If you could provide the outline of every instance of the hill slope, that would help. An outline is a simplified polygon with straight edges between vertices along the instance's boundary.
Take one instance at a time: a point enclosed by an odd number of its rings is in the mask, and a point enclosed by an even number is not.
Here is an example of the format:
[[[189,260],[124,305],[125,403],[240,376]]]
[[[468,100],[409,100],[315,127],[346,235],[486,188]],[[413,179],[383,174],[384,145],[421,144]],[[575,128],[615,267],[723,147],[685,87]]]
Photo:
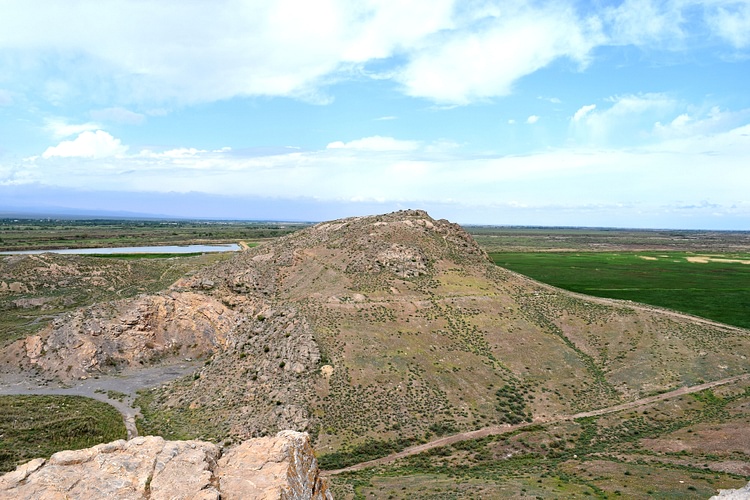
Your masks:
[[[681,385],[718,379],[747,372],[748,332],[628,303],[595,300],[554,289],[493,265],[472,239],[458,225],[432,219],[422,211],[405,211],[379,216],[346,219],[320,224],[249,251],[176,283],[171,293],[200,292],[227,306],[239,319],[214,357],[192,378],[149,393],[143,399],[147,428],[181,437],[244,438],[290,427],[314,433],[319,450],[335,450],[371,437],[381,439],[421,439],[427,432],[442,433],[574,413],[624,402]]]

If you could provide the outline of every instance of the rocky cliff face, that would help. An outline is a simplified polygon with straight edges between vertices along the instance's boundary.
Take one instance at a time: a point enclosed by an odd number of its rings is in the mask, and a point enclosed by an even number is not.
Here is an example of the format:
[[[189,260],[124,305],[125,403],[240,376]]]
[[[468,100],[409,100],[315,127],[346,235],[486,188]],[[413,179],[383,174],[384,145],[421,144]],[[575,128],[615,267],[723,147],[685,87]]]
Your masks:
[[[199,499],[203,500],[260,499],[333,499],[326,481],[318,476],[317,463],[307,434],[283,430],[274,437],[258,438],[224,450],[211,443],[199,441],[166,441],[160,437],[144,437],[98,445],[88,449],[55,453],[49,460],[37,459],[20,466],[15,471],[0,477],[0,498],[19,500],[88,499],[97,498],[137,499]]]
[[[197,358],[222,349],[237,320],[235,313],[215,299],[192,291],[167,293],[99,304],[77,310],[56,319],[49,327],[10,346],[7,351],[14,352],[21,366],[38,369],[47,376],[54,376],[62,380],[81,378],[127,366],[131,367],[146,364],[158,359],[178,356]]]

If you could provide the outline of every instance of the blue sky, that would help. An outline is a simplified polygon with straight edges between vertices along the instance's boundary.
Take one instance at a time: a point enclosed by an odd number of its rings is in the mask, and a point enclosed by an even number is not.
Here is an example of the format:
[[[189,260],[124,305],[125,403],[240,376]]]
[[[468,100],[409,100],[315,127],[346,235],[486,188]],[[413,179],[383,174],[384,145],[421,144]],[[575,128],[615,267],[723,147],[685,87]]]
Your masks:
[[[140,1],[0,1],[0,210],[32,207],[136,212],[190,217],[315,220],[425,207],[432,215],[462,223],[729,229],[750,228],[750,1],[715,0],[537,1],[412,0]]]

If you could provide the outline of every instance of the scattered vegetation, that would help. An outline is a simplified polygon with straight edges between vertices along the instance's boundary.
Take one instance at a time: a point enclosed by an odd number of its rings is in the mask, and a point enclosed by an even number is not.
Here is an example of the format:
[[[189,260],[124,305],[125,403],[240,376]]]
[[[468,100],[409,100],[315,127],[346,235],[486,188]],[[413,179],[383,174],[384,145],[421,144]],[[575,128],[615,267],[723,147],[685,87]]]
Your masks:
[[[105,219],[73,220],[52,218],[24,219],[0,219],[0,251],[74,248],[122,247],[162,245],[178,244],[182,245],[216,243],[257,242],[291,233],[307,225],[299,223],[254,222],[246,221],[197,221],[175,220],[137,220]]]
[[[339,451],[327,454],[321,454],[318,458],[319,466],[325,470],[331,470],[344,468],[359,463],[376,459],[404,449],[405,448],[424,442],[424,439],[410,438],[402,438],[391,440],[378,440],[370,438],[362,443],[355,446],[344,447]]]
[[[333,477],[334,492],[359,498],[465,498],[469,497],[498,498],[521,496],[552,498],[587,496],[602,498],[645,498],[650,497],[708,498],[719,489],[744,487],[750,477],[745,472],[726,470],[727,460],[747,461],[750,451],[746,443],[723,441],[719,448],[714,441],[691,437],[700,432],[721,432],[728,436],[747,425],[748,416],[735,410],[750,403],[750,388],[746,381],[723,389],[722,395],[707,391],[607,416],[584,418],[571,422],[533,425],[520,430],[433,449],[391,464]],[[677,446],[681,441],[689,440],[689,446]]]
[[[84,448],[126,437],[126,432],[122,418],[116,409],[109,405],[89,398],[74,396],[0,396],[0,472],[7,472],[14,469],[17,465],[37,457],[47,457],[59,450]]]
[[[128,298],[143,293],[153,293],[164,289],[186,274],[211,264],[231,258],[226,254],[208,254],[191,257],[182,256],[168,259],[138,259],[134,260],[106,259],[90,256],[45,254],[38,255],[0,256],[0,347],[42,329],[55,317],[65,312],[94,303]]]
[[[527,408],[525,395],[519,389],[516,383],[507,383],[497,390],[496,394],[498,401],[497,411],[501,414],[500,423],[517,424],[526,421],[531,423],[532,417],[531,411]]]
[[[624,307],[600,304],[543,286],[488,263],[480,249],[452,225],[425,221],[426,214],[413,212],[329,224],[325,229],[301,232],[227,259],[197,274],[212,284],[204,293],[220,295],[228,308],[247,312],[224,351],[218,351],[193,375],[138,395],[144,418],[138,422],[141,433],[158,433],[169,439],[199,438],[217,441],[271,434],[280,428],[310,429],[324,469],[335,469],[377,458],[436,437],[490,426],[537,421],[627,401],[643,394],[746,372],[746,338],[719,328]],[[334,488],[342,497],[413,498],[582,497],[709,497],[718,488],[740,487],[750,479],[725,464],[748,463],[750,450],[738,437],[750,427],[748,387],[739,383],[734,386],[654,404],[647,408],[573,421],[528,425],[512,432],[434,449],[391,465],[336,477]],[[604,283],[609,270],[622,280],[660,280],[671,296],[682,295],[681,287],[698,286],[679,270],[691,266],[713,271],[704,277],[725,292],[749,276],[739,263],[672,263],[686,250],[749,248],[746,235],[684,232],[470,228],[487,250],[568,249],[568,253],[491,254],[497,263],[512,268],[512,257],[544,271],[543,257],[578,261],[550,260],[562,276],[586,288],[628,288],[626,281]],[[0,259],[0,280],[7,284],[0,306],[0,328],[19,336],[40,328],[52,317],[81,304],[129,296],[160,289],[209,262],[206,257],[146,259],[51,256]],[[274,229],[229,224],[121,222],[121,241],[107,241],[106,224],[65,228],[56,244],[90,246],[93,239],[110,246],[180,242],[255,241],[297,229],[280,225]],[[7,230],[15,247],[45,243],[43,224]],[[622,252],[582,253],[598,245]]]

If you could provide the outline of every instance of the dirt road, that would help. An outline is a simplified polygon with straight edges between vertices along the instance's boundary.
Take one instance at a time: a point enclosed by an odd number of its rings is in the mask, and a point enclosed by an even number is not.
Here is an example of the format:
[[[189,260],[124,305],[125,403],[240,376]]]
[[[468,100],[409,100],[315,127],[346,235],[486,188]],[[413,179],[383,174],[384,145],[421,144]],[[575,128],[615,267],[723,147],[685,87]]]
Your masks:
[[[370,467],[387,464],[406,457],[415,455],[431,449],[453,444],[459,442],[507,433],[533,425],[553,423],[613,413],[648,405],[660,401],[688,394],[750,378],[750,373],[693,386],[679,388],[668,392],[605,408],[547,419],[539,419],[529,423],[511,425],[491,426],[475,430],[442,437],[426,443],[407,448],[399,452],[377,459],[357,464],[341,469],[321,472],[325,476],[336,475],[341,473],[361,470]]]

